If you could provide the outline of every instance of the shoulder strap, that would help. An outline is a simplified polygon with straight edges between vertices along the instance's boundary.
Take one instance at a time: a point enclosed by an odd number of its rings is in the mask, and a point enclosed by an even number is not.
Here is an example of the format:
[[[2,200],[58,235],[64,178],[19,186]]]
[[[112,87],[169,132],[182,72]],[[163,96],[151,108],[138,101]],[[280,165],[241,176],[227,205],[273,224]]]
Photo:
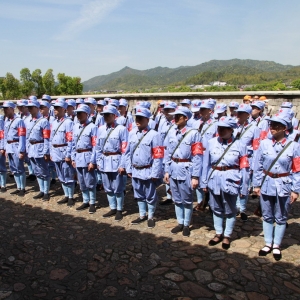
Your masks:
[[[68,119],[66,117],[59,125],[54,134],[52,138],[53,139],[57,133],[59,128],[60,128],[63,123]]]
[[[103,149],[104,149],[104,145],[105,146],[108,139],[111,134],[119,125],[118,123],[116,126],[116,127],[111,130],[108,134],[105,140],[103,145]]]
[[[77,139],[76,146],[77,146],[79,140],[84,130],[91,124],[93,124],[91,121],[89,124],[82,129]]]
[[[161,114],[157,124],[155,125],[155,129],[153,130],[158,131],[159,126],[162,116]]]
[[[11,122],[8,128],[7,133],[8,133],[11,126],[16,119],[21,118],[18,116],[16,116]]]
[[[139,141],[135,148],[134,149],[132,153],[132,157],[131,155],[132,158],[134,154],[138,147],[141,143],[144,138],[152,129],[148,129],[150,130],[146,132]]]
[[[194,129],[190,129],[192,130],[187,131],[183,136],[181,140],[179,142],[174,150],[171,155],[172,158],[174,154],[183,141],[186,136],[188,136],[189,133],[193,131],[197,131]]]
[[[205,132],[201,133],[202,127],[200,131],[199,131],[201,134],[201,138],[205,133],[215,122],[211,122],[213,123],[209,124],[209,126],[207,126],[207,128],[203,131]],[[202,124],[204,124],[203,122]]]
[[[224,157],[228,151],[234,143],[235,141],[239,139],[240,138],[235,138],[231,144],[226,148],[222,155],[215,164],[215,166],[219,166],[218,165]],[[211,173],[207,181],[209,181],[209,180],[211,176],[215,170],[214,168]]]
[[[30,135],[33,129],[43,118],[42,116],[41,118],[37,120],[37,121],[32,127],[28,135],[28,141],[30,137]]]
[[[164,139],[165,140],[170,130],[174,125],[173,123],[169,128],[168,131],[167,131],[165,136]]]
[[[272,168],[278,160],[280,157],[284,152],[292,143],[294,141],[289,141],[289,143],[284,147],[273,161],[269,168],[268,167],[267,173],[269,173]],[[265,176],[263,178],[261,185],[262,186],[266,178],[267,174],[265,174]]]
[[[250,124],[250,126],[246,128],[246,129],[243,133],[241,130],[241,133],[239,137],[240,138],[244,135],[249,128],[251,128],[253,124]]]

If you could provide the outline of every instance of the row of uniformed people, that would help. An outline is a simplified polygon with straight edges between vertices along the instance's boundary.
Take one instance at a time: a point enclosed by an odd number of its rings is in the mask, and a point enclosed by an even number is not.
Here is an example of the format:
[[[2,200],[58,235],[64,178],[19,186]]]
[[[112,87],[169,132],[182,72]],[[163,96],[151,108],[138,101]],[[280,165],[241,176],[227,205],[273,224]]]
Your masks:
[[[201,131],[204,127],[200,128],[196,127],[197,130],[193,130],[200,136],[192,141],[181,143],[182,138],[185,137],[185,130],[188,131],[187,120],[191,118],[191,113],[188,108],[180,107],[174,112],[170,112],[169,115],[174,115],[176,116],[175,120],[176,126],[170,129],[169,133],[170,135],[166,142],[167,144],[166,148],[168,149],[167,155],[163,155],[163,142],[161,138],[158,138],[159,144],[151,149],[155,154],[157,150],[156,158],[152,151],[150,155],[146,156],[146,158],[163,160],[162,159],[164,156],[166,158],[165,163],[165,167],[166,173],[165,178],[166,182],[171,183],[171,189],[174,200],[176,204],[176,214],[178,219],[179,227],[174,228],[172,231],[175,233],[182,230],[184,235],[189,235],[189,231],[188,226],[190,221],[191,211],[191,189],[182,188],[188,186],[187,181],[189,177],[185,175],[185,171],[189,171],[192,176],[190,187],[193,188],[197,188],[199,185],[199,178],[201,174],[200,170],[201,170],[202,165],[201,161],[201,156],[205,150],[203,146],[204,140],[201,136]],[[83,144],[85,148],[73,148],[72,156],[72,163],[74,167],[76,167],[77,172],[83,193],[84,197],[84,202],[83,206],[87,206],[86,204],[90,201],[90,209],[93,208],[94,197],[95,193],[93,189],[94,184],[93,180],[95,179],[88,175],[94,172],[90,172],[95,168],[94,159],[95,155],[93,154],[94,144],[93,139],[95,139],[96,135],[88,135],[89,139],[90,139],[92,148],[88,148],[87,143]],[[80,135],[85,127],[84,124],[91,123],[93,122],[88,122],[88,115],[90,115],[90,111],[88,110],[86,105],[80,105],[77,112],[79,117],[80,113],[83,112],[86,117],[86,121],[81,119],[78,126],[81,130],[77,137],[80,141]],[[147,119],[147,129],[151,115],[147,108],[141,107],[135,112],[142,114],[141,118]],[[152,169],[153,160],[151,164],[145,165],[133,164],[133,169],[142,170],[137,172],[138,174],[145,173],[145,169]],[[142,215],[145,214],[145,201],[138,201],[144,203],[140,205],[140,211],[144,212],[137,221],[136,223],[138,223],[146,218]],[[181,155],[185,156],[186,152],[180,148],[185,146],[186,148],[190,147],[190,154],[193,157],[182,158]],[[169,152],[172,148],[172,140],[169,139],[173,136],[173,143],[175,146],[178,141],[177,146],[180,140],[180,146],[174,149],[174,154],[173,152],[169,158]],[[119,202],[119,206],[116,212],[116,219],[121,218],[120,213],[120,207],[122,207],[122,198]],[[114,153],[114,152],[103,154],[105,156],[110,156],[121,155],[122,151],[124,151],[125,147],[120,147],[122,148],[120,153]],[[111,194],[110,196],[115,199],[111,199],[110,204],[114,201],[118,204],[117,196],[118,192],[114,191],[112,196]],[[150,217],[148,221],[148,226],[153,228],[154,222],[153,217],[150,212]],[[176,120],[179,115],[179,119],[184,116],[183,128],[179,130],[179,126],[180,120]],[[186,203],[176,203],[176,198],[181,199],[187,199]],[[138,132],[142,129],[138,122],[137,125],[137,131],[133,137],[138,136]],[[151,213],[153,210],[153,206],[151,209],[151,201],[147,201],[148,209]],[[105,115],[112,115],[116,116],[117,112],[115,110],[115,114],[107,111],[102,113]],[[137,191],[137,187],[141,187],[139,183],[134,190],[137,195],[136,199],[141,199]],[[152,177],[150,183],[159,181],[159,177]],[[202,104],[203,105],[209,105],[210,100],[201,102],[200,108]],[[245,111],[246,105],[239,105],[243,112],[247,112],[247,110]],[[219,122],[224,121],[221,116],[221,118],[217,124],[217,128],[227,126],[221,126]],[[30,144],[35,145],[37,140],[32,141],[29,137]],[[55,144],[56,148],[65,147],[65,145]],[[110,183],[110,178],[107,178],[107,182],[111,185],[111,184],[115,179],[113,178]],[[90,155],[77,155],[77,153],[90,153]],[[139,191],[144,193],[142,196],[145,197],[145,193],[150,191],[146,188],[146,191]],[[62,102],[64,107],[62,107],[64,112],[65,105],[64,101],[57,100],[58,102]],[[76,142],[76,131],[74,127],[74,139]],[[117,172],[121,175],[124,170],[119,170],[119,167]],[[222,244],[228,244],[228,235],[226,240]],[[178,158],[176,156],[176,152],[181,151]],[[168,109],[168,105],[171,106],[173,105],[167,102],[166,109]],[[244,165],[248,167],[246,160],[244,158]],[[123,169],[125,168],[121,165],[119,160],[118,165]],[[142,156],[148,152],[144,151],[140,154]],[[195,137],[191,132],[190,134],[190,138]],[[33,119],[36,119],[35,110],[34,112]],[[28,106],[34,106],[36,105],[30,105],[31,101],[30,99]],[[46,154],[44,154],[45,161],[47,161]],[[80,165],[84,160],[84,167]],[[131,164],[125,166],[130,169]],[[203,167],[207,168],[207,164],[203,164]],[[108,108],[112,109],[114,107],[109,105]],[[172,166],[173,164],[173,168],[169,169],[169,165]],[[174,138],[174,131],[176,128],[176,133]],[[87,157],[87,161],[81,158]],[[196,170],[196,176],[192,170]],[[138,150],[134,149],[134,154],[137,155],[135,152]],[[89,161],[87,168],[86,166],[86,162]],[[149,185],[150,190],[154,187]],[[247,159],[249,157],[247,148]],[[79,159],[78,162],[80,166],[77,165],[77,159]],[[229,171],[224,169],[218,171]],[[170,176],[170,169],[173,175]],[[205,174],[204,177],[202,171],[202,178],[205,178]],[[222,139],[221,135],[217,139]],[[193,160],[198,162],[193,164]],[[8,118],[12,117],[6,114]],[[246,189],[244,184],[242,188]],[[107,192],[109,188],[106,185]],[[220,134],[219,129],[218,131],[218,136]],[[129,155],[126,160],[130,159]],[[100,153],[100,151],[96,151],[96,153]],[[184,168],[181,166],[183,162]],[[174,166],[174,163],[179,164]],[[116,173],[114,172],[106,172],[109,173]],[[246,196],[246,193],[241,194]],[[106,125],[107,129],[110,127]],[[139,178],[137,177],[133,176],[133,178]],[[90,131],[86,132],[91,134]],[[100,165],[99,168],[102,172]],[[93,183],[89,185],[90,182],[93,182]],[[113,212],[114,208],[111,207]],[[94,127],[91,124],[90,127]],[[45,136],[44,139],[48,139]],[[74,140],[72,145],[74,146]],[[128,146],[127,149],[131,149]],[[248,182],[245,179],[244,182]],[[140,147],[142,144],[137,146]],[[146,133],[151,130],[146,131]],[[144,138],[144,135],[141,136]],[[237,113],[239,114],[239,110]],[[174,110],[174,103],[173,108]],[[130,146],[130,139],[129,144]],[[118,215],[119,210],[119,217]],[[55,103],[54,106],[55,109]]]

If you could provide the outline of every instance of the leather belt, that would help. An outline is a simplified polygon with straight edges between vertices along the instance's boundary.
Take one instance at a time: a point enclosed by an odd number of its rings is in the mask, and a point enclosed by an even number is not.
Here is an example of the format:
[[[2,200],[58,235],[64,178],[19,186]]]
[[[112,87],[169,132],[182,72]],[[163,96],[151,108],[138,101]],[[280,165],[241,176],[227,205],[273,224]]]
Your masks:
[[[188,159],[183,159],[171,157],[173,158],[171,158],[174,162],[178,163],[179,162],[189,162],[192,160]]]
[[[76,149],[76,151],[77,153],[88,152],[92,151],[92,149]]]
[[[142,166],[132,165],[135,169],[142,169],[149,168],[153,165],[146,165]]]
[[[44,143],[44,140],[40,140],[42,141],[29,141],[30,144],[34,145],[35,144]]]
[[[264,174],[265,174],[271,177],[272,178],[276,178],[285,177],[290,175],[290,172],[282,173],[275,173],[269,172],[265,170],[263,170]]]
[[[122,153],[119,152],[104,152],[103,155],[108,156],[114,155],[118,155]]]
[[[239,166],[214,166],[213,164],[212,169],[220,171],[225,171],[233,169],[240,169]]]
[[[19,140],[11,140],[6,142],[9,144],[19,142]]]
[[[55,148],[64,147],[68,145],[67,143],[63,144],[53,144],[52,146]]]

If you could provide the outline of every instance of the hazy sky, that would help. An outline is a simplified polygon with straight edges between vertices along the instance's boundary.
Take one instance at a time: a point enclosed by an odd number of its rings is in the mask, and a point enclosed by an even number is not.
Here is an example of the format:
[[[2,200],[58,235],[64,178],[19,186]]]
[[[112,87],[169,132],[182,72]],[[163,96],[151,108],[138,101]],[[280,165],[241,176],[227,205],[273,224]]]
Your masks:
[[[230,59],[234,58],[247,59],[269,60],[284,64],[300,65],[300,20],[299,16],[300,6],[299,0],[140,0],[0,0],[0,76],[4,76],[7,72],[12,72],[17,78],[22,68],[27,67],[32,71],[39,67],[44,74],[51,67],[55,74],[62,72],[72,76],[80,76],[83,80],[117,71],[126,66],[142,70],[159,66],[172,68],[184,65],[195,65],[214,59]]]

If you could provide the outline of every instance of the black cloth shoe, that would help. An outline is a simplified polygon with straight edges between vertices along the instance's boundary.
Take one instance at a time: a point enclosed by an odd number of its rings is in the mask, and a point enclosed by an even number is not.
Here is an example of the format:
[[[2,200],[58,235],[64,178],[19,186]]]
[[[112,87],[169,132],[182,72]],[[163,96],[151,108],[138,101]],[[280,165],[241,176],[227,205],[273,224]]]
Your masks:
[[[229,237],[224,237],[223,239],[222,248],[226,250],[228,250],[230,247],[230,242],[231,244],[230,239]],[[224,239],[228,240],[229,243],[224,243]]]
[[[272,247],[265,245],[259,252],[259,256],[265,256],[270,253],[271,253],[272,249]],[[263,249],[266,248],[268,249]]]
[[[96,211],[95,204],[91,204],[89,208],[89,214],[94,214]]]
[[[101,208],[101,205],[99,200],[98,201],[97,200],[95,204],[96,208]]]
[[[183,231],[183,226],[184,228],[183,224],[179,224],[171,230],[172,235],[173,234],[176,234],[182,231]]]
[[[108,218],[114,215],[116,215],[117,211],[118,210],[115,209],[111,210],[107,213],[103,215],[103,218]]]
[[[173,204],[173,200],[171,199],[166,199],[168,200],[160,201],[159,204],[162,205],[168,205]]]
[[[241,214],[241,220],[245,222],[248,221],[248,216],[243,212],[241,212],[240,216]]]
[[[88,203],[83,203],[82,205],[75,209],[78,211],[86,209],[90,206],[89,205]]]
[[[1,187],[0,191],[1,193],[5,193],[7,190],[7,188],[5,187]]]
[[[44,194],[43,198],[41,199],[44,201],[49,201],[50,199],[50,198],[49,194]]]
[[[153,219],[148,219],[147,226],[148,224],[148,228],[154,228],[155,226],[155,220]]]
[[[220,235],[216,234],[214,238],[210,240],[208,244],[211,246],[217,245],[219,243],[223,240],[223,236],[219,234]]]
[[[73,198],[68,198],[67,205],[69,207],[74,206],[75,202]]]
[[[273,248],[273,256],[276,261],[279,261],[282,257],[281,251],[279,247],[275,247],[277,248]],[[274,253],[274,250],[279,250],[279,253]]]
[[[183,236],[188,237],[190,236],[190,231],[189,226],[184,226],[183,231]]]
[[[58,201],[57,204],[60,204],[58,205],[63,204],[69,203],[68,202],[69,197],[68,199],[68,197],[64,197],[63,199]]]
[[[50,184],[50,185],[54,185],[56,183],[56,179],[51,179]]]
[[[11,195],[15,195],[19,193],[20,191],[20,189],[18,189],[10,193]]]
[[[115,217],[116,222],[117,221],[121,221],[123,218],[122,211],[117,210]]]
[[[29,175],[25,178],[31,181],[35,181],[36,179],[36,175],[32,174]]]
[[[44,197],[44,193],[42,192],[41,192],[35,196],[33,196],[33,199],[40,199]]]
[[[17,195],[19,197],[24,197],[25,195],[25,189],[21,190],[20,191]]]
[[[147,219],[146,215],[145,217],[141,218],[140,217],[132,221],[131,220],[131,225],[137,225],[147,220]]]

